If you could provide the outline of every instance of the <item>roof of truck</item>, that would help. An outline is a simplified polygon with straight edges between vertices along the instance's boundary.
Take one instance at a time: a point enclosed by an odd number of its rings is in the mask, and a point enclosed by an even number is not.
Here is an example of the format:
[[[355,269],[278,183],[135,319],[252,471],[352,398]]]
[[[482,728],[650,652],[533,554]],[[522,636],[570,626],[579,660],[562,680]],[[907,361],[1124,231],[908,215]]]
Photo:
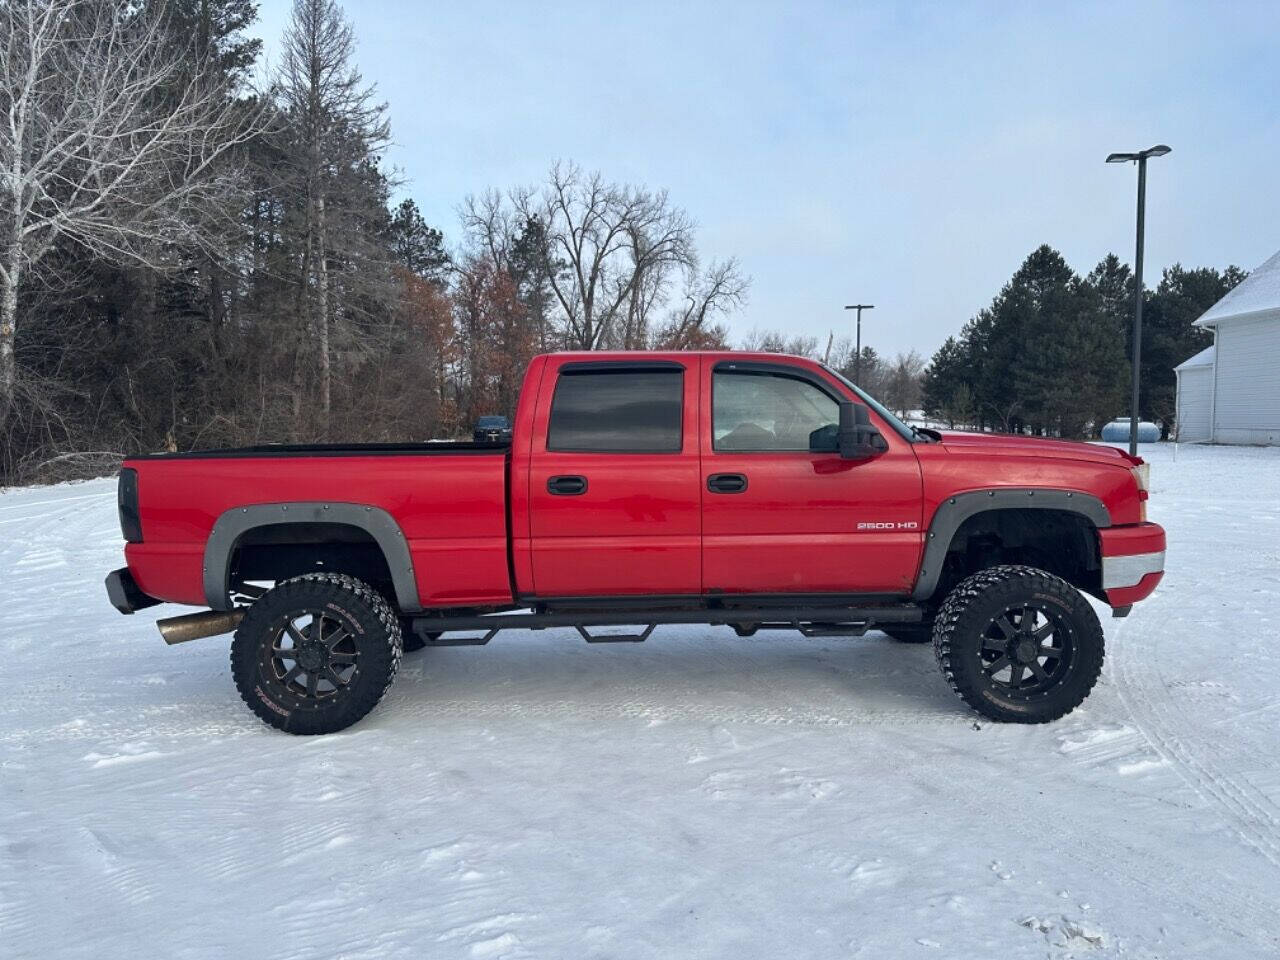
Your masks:
[[[668,360],[697,357],[705,357],[751,361],[797,361],[803,364],[817,364],[814,360],[803,356],[760,351],[708,350],[684,351],[599,350],[597,351],[559,351],[546,354],[551,358],[583,361]]]

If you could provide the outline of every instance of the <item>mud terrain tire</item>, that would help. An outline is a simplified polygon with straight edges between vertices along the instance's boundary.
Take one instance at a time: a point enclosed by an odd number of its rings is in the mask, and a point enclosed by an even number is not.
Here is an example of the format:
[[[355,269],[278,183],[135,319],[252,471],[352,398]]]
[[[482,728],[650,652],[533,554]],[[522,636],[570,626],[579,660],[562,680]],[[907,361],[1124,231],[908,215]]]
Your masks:
[[[1005,565],[986,569],[965,579],[952,591],[938,612],[933,639],[938,665],[956,693],[971,707],[991,720],[1022,723],[1046,723],[1068,714],[1085,699],[1097,681],[1104,659],[1104,634],[1095,612],[1078,590],[1065,581],[1033,566]]]
[[[236,686],[247,705],[268,725],[289,733],[307,735],[337,732],[358,722],[377,705],[394,677],[402,655],[401,623],[383,596],[367,584],[350,576],[331,573],[313,573],[282,582],[258,599],[249,609],[236,632],[231,647],[231,667]]]

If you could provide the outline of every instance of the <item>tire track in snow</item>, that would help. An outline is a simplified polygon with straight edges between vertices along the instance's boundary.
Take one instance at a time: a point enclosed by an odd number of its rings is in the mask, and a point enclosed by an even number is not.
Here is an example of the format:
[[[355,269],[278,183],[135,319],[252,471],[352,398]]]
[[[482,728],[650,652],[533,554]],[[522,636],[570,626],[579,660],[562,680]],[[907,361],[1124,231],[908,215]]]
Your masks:
[[[88,494],[72,497],[58,498],[47,500],[23,501],[16,503],[8,504],[0,503],[0,515],[8,516],[10,512],[33,506],[60,505],[76,501],[88,499],[96,499],[114,496],[114,491],[105,491],[100,493]],[[33,519],[24,517],[19,519]]]
[[[1280,943],[1280,928],[1275,911],[1257,903],[1256,891],[1244,890],[1224,876],[1216,878],[1214,887],[1206,883],[1202,863],[1186,864],[1137,847],[1117,833],[1100,834],[1097,823],[1075,818],[1070,809],[1038,791],[1025,791],[1015,797],[1018,815],[1000,819],[1001,828],[1019,836],[1029,848],[1048,847],[1062,860],[1076,863],[1086,874],[1103,877],[1121,891],[1140,890],[1167,915],[1190,914],[1214,928],[1240,940],[1275,950]],[[970,780],[946,775],[946,769],[926,763],[904,764],[895,773],[925,790],[959,802],[969,809],[975,820],[991,817],[996,804],[1010,805],[1010,798],[1003,796],[996,799],[990,790],[972,786]],[[974,784],[997,782],[1008,771],[998,761],[989,761],[990,778],[971,778]],[[1142,864],[1143,870],[1129,868],[1130,864]]]
[[[5,537],[5,545],[11,548],[22,548],[40,542],[51,526],[61,521],[78,519],[85,515],[99,511],[104,500],[114,499],[115,494],[108,492],[67,499],[70,501],[81,501],[65,509],[55,509],[51,511],[28,516],[5,516],[0,522],[22,522],[30,525],[21,530],[21,537]],[[36,504],[14,504],[0,509],[12,510]],[[58,538],[60,542],[66,538],[64,534]],[[44,503],[53,503],[58,501],[44,501]]]
[[[623,718],[654,722],[681,722],[824,728],[866,726],[927,725],[960,727],[972,725],[974,717],[959,711],[951,715],[864,709],[761,708],[753,709],[692,702],[676,705],[664,705],[643,701],[592,704],[567,700],[530,700],[502,703],[479,700],[433,700],[428,690],[410,700],[403,689],[392,709],[425,717],[502,718],[520,719],[535,718],[581,722]]]
[[[1113,634],[1111,649],[1112,674],[1120,700],[1143,737],[1156,753],[1168,763],[1206,805],[1216,808],[1232,831],[1276,868],[1280,870],[1280,807],[1240,773],[1234,774],[1214,760],[1215,744],[1205,742],[1204,724],[1193,721],[1178,705],[1163,676],[1159,676],[1159,690],[1150,690],[1137,678],[1149,674],[1134,669],[1132,645],[1121,642],[1126,621],[1122,621]],[[1155,634],[1174,615],[1158,597],[1148,602],[1158,608],[1148,612],[1147,623]],[[1159,614],[1153,624],[1149,614]]]

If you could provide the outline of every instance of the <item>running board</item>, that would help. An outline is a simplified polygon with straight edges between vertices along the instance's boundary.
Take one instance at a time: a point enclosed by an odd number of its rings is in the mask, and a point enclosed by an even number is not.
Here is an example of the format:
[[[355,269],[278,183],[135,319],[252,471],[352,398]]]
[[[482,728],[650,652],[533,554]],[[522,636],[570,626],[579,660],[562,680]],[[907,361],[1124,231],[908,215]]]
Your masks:
[[[473,616],[418,617],[413,619],[413,630],[430,646],[470,646],[487,644],[501,630],[573,627],[588,643],[641,642],[647,639],[658,625],[700,624],[733,626],[741,632],[762,629],[779,630],[794,629],[809,637],[859,636],[879,624],[921,622],[923,610],[912,603],[889,607],[812,607],[787,609],[774,607],[680,610],[504,613]],[[623,634],[592,634],[589,627],[643,626],[642,632]],[[480,636],[453,637],[428,635],[482,631]]]

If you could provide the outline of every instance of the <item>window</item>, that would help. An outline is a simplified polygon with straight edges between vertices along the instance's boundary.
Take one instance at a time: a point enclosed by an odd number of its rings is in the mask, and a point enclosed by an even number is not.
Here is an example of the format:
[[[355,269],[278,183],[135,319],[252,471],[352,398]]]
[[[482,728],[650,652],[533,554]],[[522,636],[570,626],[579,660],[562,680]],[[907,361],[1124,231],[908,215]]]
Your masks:
[[[562,370],[553,397],[546,448],[552,451],[639,453],[676,453],[682,449],[683,371],[675,367],[668,369]]]
[[[813,449],[834,450],[839,419],[839,406],[836,400],[818,387],[801,379],[765,373],[715,372],[713,376],[713,409],[712,414],[713,448],[718,451],[809,451]]]

